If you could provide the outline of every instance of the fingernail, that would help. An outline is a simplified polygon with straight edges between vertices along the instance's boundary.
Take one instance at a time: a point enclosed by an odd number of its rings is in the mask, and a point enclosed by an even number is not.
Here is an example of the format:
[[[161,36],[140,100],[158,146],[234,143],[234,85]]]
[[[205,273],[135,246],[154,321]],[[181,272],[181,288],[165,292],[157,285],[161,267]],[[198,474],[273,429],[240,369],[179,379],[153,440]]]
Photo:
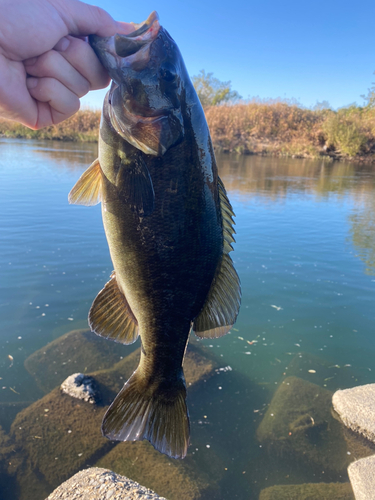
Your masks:
[[[33,89],[37,86],[38,82],[38,79],[36,78],[30,77],[26,79],[26,85],[28,89]]]
[[[60,39],[58,43],[55,45],[54,49],[62,52],[66,50],[70,44],[70,40],[66,37]]]

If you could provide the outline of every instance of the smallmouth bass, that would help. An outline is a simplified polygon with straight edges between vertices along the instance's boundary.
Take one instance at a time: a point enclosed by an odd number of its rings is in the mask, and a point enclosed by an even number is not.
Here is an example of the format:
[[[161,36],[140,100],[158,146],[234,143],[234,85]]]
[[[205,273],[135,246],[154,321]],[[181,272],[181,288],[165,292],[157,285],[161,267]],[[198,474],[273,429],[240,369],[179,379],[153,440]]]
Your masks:
[[[99,137],[99,156],[77,182],[68,196],[71,204],[94,205],[101,202],[104,227],[114,268],[111,278],[95,299],[89,313],[89,324],[92,331],[105,338],[129,345],[141,336],[141,356],[138,368],[126,383],[105,414],[102,425],[103,435],[113,440],[149,440],[156,449],[174,458],[182,458],[186,455],[189,442],[189,421],[186,403],[186,388],[183,371],[183,361],[190,331],[202,338],[217,338],[227,333],[237,319],[241,295],[239,279],[229,255],[234,241],[233,212],[223,184],[218,175],[212,144],[204,114],[176,43],[159,23],[157,15],[154,11],[143,24],[135,24],[133,33],[106,38],[91,36],[89,42],[113,80],[104,102]]]

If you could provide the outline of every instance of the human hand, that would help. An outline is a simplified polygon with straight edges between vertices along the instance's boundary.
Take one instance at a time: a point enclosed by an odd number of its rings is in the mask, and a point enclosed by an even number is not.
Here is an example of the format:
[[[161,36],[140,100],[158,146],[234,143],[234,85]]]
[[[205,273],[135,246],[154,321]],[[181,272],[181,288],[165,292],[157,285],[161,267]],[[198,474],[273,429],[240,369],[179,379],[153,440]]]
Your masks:
[[[90,34],[96,34],[100,36],[111,36],[117,33],[128,33],[134,30],[131,24],[115,22],[108,13],[101,9],[76,0],[0,0],[0,75],[0,116],[12,120],[17,121],[33,129],[37,129],[61,122],[75,113],[80,107],[79,99],[89,91],[106,87],[110,81],[109,77],[84,37]]]

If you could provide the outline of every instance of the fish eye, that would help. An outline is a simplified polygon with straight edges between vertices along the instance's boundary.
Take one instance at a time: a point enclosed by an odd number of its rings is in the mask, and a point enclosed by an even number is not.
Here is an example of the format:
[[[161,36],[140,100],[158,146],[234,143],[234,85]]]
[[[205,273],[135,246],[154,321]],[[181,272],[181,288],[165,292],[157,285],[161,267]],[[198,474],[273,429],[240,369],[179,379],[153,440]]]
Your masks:
[[[160,75],[163,80],[169,83],[173,82],[176,79],[177,75],[176,69],[173,65],[169,64],[165,64],[161,66],[160,71]]]

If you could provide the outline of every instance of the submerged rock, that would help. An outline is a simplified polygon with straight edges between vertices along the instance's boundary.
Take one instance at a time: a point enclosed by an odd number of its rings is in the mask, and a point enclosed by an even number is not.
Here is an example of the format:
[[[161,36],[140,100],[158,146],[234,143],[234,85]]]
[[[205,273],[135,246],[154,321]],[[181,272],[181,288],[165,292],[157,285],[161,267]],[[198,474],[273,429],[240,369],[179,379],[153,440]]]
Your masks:
[[[77,373],[70,376],[62,383],[61,388],[62,392],[68,395],[77,399],[92,403],[96,403],[99,398],[95,385],[95,379],[92,377],[81,373]]]
[[[86,465],[91,465],[115,445],[101,435],[101,423],[106,407],[88,404],[64,394],[59,387],[47,395],[19,413],[12,424],[10,436],[27,457],[28,466],[49,484],[50,491]]]
[[[100,468],[91,468],[79,472],[62,484],[54,491],[49,495],[47,500],[144,500],[165,500],[152,491],[129,479],[114,473],[112,471]]]
[[[318,473],[324,472],[327,478],[330,474],[330,479],[339,479],[346,474],[346,468],[350,460],[347,450],[340,423],[331,416],[331,392],[311,383],[296,377],[288,377],[280,385],[274,396],[264,417],[257,430],[257,437],[260,442],[266,444],[271,453],[275,453],[277,456],[294,460],[298,463],[304,462]]]
[[[158,462],[165,465],[166,457],[158,453],[147,443],[124,443],[112,442],[102,436],[101,431],[102,418],[109,404],[138,365],[139,349],[125,358],[120,360],[109,368],[99,370],[88,375],[78,374],[68,377],[74,380],[78,378],[82,387],[85,380],[92,382],[95,378],[95,397],[97,404],[87,404],[88,394],[84,389],[81,395],[83,400],[64,393],[59,386],[42,398],[18,413],[11,427],[10,436],[15,447],[23,452],[15,466],[14,474],[19,478],[37,473],[41,484],[46,484],[48,492],[84,467],[94,465],[112,449],[117,445],[123,448],[128,445],[132,450],[131,455],[136,462],[149,461],[155,470]],[[216,361],[207,357],[199,346],[191,345],[188,349],[185,359],[185,372],[190,394],[194,393],[194,389],[215,373]],[[184,484],[190,484],[193,491],[206,491],[209,482],[196,472],[165,474],[165,478],[180,477],[182,490]],[[80,332],[63,336],[64,344],[71,338],[83,349],[90,343]],[[52,362],[50,367],[45,359],[42,364],[45,369],[47,379],[56,364]],[[185,465],[178,469],[176,461],[172,460],[167,465],[171,471],[184,470]],[[61,348],[61,344],[56,340],[51,349]],[[163,467],[158,465],[159,475],[164,476]],[[199,476],[199,480],[193,480],[194,474]],[[199,495],[184,498],[200,498]],[[53,384],[59,379],[56,374]],[[149,470],[146,474],[153,475]],[[38,370],[39,378],[42,373]],[[118,457],[120,463],[120,449]],[[134,457],[134,450],[138,450]]]
[[[38,385],[44,393],[48,393],[63,382],[67,377],[73,373],[81,372],[86,373],[96,370],[100,370],[110,368],[114,365],[130,352],[132,348],[124,345],[109,341],[96,335],[89,330],[73,330],[51,342],[41,349],[35,352],[25,360],[25,368],[35,379]]]
[[[198,470],[194,460],[187,456],[183,461],[172,459],[157,452],[147,440],[140,442],[123,442],[118,445],[96,463],[97,467],[109,468],[119,474],[124,475],[140,483],[171,500],[188,500],[215,499],[219,489],[208,476]]]
[[[375,443],[375,384],[369,384],[367,385],[355,387],[351,389],[339,390],[333,395],[332,402],[334,408],[345,425],[354,431],[359,433],[371,441]]]
[[[6,500],[10,499],[25,500],[44,498],[49,493],[50,488],[46,482],[36,473],[32,470],[27,460],[27,456],[23,449],[15,443],[13,439],[9,436],[0,428],[0,500]]]
[[[259,500],[354,500],[352,489],[349,483],[312,483],[310,484],[273,486],[262,490],[259,497]]]
[[[364,458],[353,463],[349,466],[348,471],[349,476],[355,496],[356,500],[371,500],[374,498],[375,486],[375,456]]]

